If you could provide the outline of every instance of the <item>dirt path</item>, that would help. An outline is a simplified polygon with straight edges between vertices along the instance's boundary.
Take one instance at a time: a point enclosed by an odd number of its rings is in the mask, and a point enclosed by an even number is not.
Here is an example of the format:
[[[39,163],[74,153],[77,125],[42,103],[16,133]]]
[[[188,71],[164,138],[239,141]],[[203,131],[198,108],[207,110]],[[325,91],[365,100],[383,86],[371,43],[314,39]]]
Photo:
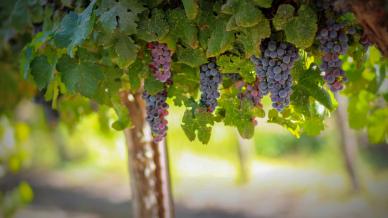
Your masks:
[[[130,200],[112,201],[109,197],[97,196],[78,188],[72,188],[49,184],[48,180],[43,181],[41,174],[37,175],[28,175],[27,177],[19,178],[7,178],[7,181],[2,181],[0,184],[0,189],[10,189],[14,184],[18,184],[21,179],[27,180],[34,190],[34,200],[31,205],[19,211],[15,218],[101,218],[126,218],[131,217],[131,204]],[[188,208],[180,204],[176,204],[176,217],[181,218],[248,218],[250,217],[240,213],[231,213],[217,209],[208,209],[200,210]]]

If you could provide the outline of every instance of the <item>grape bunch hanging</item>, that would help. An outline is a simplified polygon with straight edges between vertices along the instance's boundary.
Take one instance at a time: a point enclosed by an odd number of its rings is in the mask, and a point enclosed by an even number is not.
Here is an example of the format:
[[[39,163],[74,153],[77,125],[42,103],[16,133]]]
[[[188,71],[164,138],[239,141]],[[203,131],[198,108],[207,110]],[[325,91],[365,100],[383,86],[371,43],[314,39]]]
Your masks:
[[[213,112],[218,104],[217,100],[220,96],[220,94],[218,90],[218,87],[222,80],[221,75],[217,68],[216,61],[213,57],[209,62],[200,66],[200,89],[201,93],[200,104],[206,107],[209,112]]]
[[[343,29],[344,25],[332,21],[328,21],[325,27],[321,29],[317,36],[320,43],[320,49],[323,53],[322,63],[320,67],[324,74],[324,78],[326,82],[332,91],[338,91],[343,89],[343,82],[348,81],[342,68],[342,62],[339,58],[340,54],[345,54],[348,48],[348,39]]]
[[[160,81],[164,83],[165,82],[171,77],[171,52],[168,48],[166,44],[158,43],[150,43],[149,42],[148,47],[151,51],[152,61],[150,65],[149,65],[152,71],[155,78]]]
[[[153,141],[157,143],[163,140],[166,135],[167,131],[167,126],[168,122],[166,118],[168,114],[168,110],[169,106],[166,101],[167,99],[167,93],[166,86],[172,83],[170,79],[171,75],[171,52],[168,48],[166,44],[156,43],[149,43],[147,46],[150,50],[152,58],[151,62],[149,66],[155,79],[156,79],[164,83],[164,89],[156,94],[152,95],[147,92],[143,92],[143,98],[146,102],[146,107],[147,115],[146,119],[150,126],[153,137]]]
[[[342,90],[344,87],[343,83],[348,81],[345,72],[342,68],[342,61],[340,60],[340,56],[346,53],[348,49],[349,38],[345,29],[345,25],[341,22],[336,21],[336,17],[337,18],[342,15],[345,11],[334,8],[332,1],[324,0],[317,0],[317,8],[320,13],[326,18],[317,33],[316,39],[318,40],[319,44],[319,50],[323,53],[322,58],[322,63],[320,66],[320,68],[323,73],[324,79],[331,91],[336,92]],[[356,29],[351,28],[348,32],[350,34],[354,34]]]
[[[259,83],[259,90],[262,96],[269,93],[272,101],[272,107],[279,111],[281,111],[290,104],[291,87],[293,80],[290,72],[295,62],[298,58],[298,51],[292,44],[270,40],[263,43],[262,52],[262,56],[258,58],[254,56],[250,59],[254,63]]]

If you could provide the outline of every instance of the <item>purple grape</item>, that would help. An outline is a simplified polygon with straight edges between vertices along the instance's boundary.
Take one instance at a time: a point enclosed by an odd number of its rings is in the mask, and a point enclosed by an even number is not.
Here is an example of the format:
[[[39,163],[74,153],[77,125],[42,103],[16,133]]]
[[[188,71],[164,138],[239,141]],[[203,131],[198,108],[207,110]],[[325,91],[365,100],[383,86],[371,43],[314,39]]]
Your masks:
[[[218,104],[217,99],[220,95],[218,89],[218,87],[221,82],[221,75],[218,70],[215,61],[217,61],[213,58],[206,64],[204,64],[200,66],[200,83],[201,97],[200,101],[201,105],[205,106],[209,112],[213,112]]]
[[[155,42],[154,43],[150,43],[146,46],[151,50],[152,61],[150,65],[149,65],[153,73],[154,77],[158,80],[162,82],[166,82],[171,76],[171,53],[166,44],[163,44]]]
[[[147,115],[146,119],[150,126],[152,134],[154,138],[154,142],[159,142],[166,136],[167,130],[167,123],[168,123],[165,117],[168,115],[168,110],[169,106],[166,102],[167,97],[167,93],[165,89],[155,95],[150,95],[149,93],[145,92],[143,94],[143,98],[146,102],[146,107]]]
[[[272,105],[276,110],[281,111],[290,104],[290,99],[292,82],[292,78],[290,74],[290,70],[293,66],[294,62],[299,58],[298,54],[298,50],[292,45],[288,43],[282,43],[271,40],[263,43],[262,52],[265,55],[259,58],[253,57],[252,56],[251,60],[255,65],[255,67],[258,79],[261,97],[271,92],[271,99],[273,103]],[[268,67],[262,63],[268,63],[269,67]]]

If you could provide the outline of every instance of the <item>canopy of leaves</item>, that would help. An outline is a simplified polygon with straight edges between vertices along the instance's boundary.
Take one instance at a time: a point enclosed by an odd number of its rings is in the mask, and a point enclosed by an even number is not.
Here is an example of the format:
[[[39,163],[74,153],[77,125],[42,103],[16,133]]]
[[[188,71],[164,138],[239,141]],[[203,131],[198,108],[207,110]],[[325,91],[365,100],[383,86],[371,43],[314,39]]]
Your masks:
[[[337,105],[333,94],[324,84],[319,67],[321,56],[314,42],[319,23],[323,22],[315,10],[316,6],[312,1],[303,1],[298,4],[280,4],[276,1],[266,0],[238,0],[216,1],[194,0],[173,1],[151,0],[95,0],[81,4],[66,2],[18,1],[5,0],[0,3],[1,32],[0,56],[4,59],[15,51],[20,57],[19,69],[23,77],[29,81],[33,81],[37,88],[45,92],[46,99],[52,101],[54,107],[66,104],[57,101],[58,95],[64,95],[63,99],[71,99],[71,96],[83,96],[90,101],[111,107],[116,111],[118,119],[112,126],[117,129],[124,129],[131,123],[117,97],[120,90],[126,90],[134,93],[145,90],[153,95],[167,87],[154,79],[148,66],[150,62],[150,52],[146,45],[150,42],[166,43],[172,53],[172,85],[167,86],[168,96],[176,105],[185,106],[186,110],[182,122],[182,127],[190,140],[197,138],[204,143],[209,142],[213,122],[222,122],[226,125],[235,126],[243,137],[252,137],[254,129],[253,119],[266,117],[268,122],[281,125],[297,136],[304,134],[317,135],[325,128],[324,119],[334,111]],[[215,113],[205,111],[198,102],[199,82],[199,67],[211,58],[216,58],[218,68],[223,75],[227,73],[238,73],[246,85],[256,81],[255,67],[250,60],[252,55],[261,56],[262,41],[272,38],[294,44],[299,50],[302,57],[292,69],[293,81],[291,101],[290,106],[282,112],[271,110],[264,111],[262,107],[236,97],[245,87],[237,88],[234,82],[220,87],[221,96],[218,100],[219,105]],[[373,49],[367,54],[369,59],[365,59],[365,52],[359,44],[357,34],[350,39],[349,55],[344,57],[344,68],[350,80],[343,94],[349,96],[349,122],[351,127],[357,129],[367,128],[370,139],[374,142],[386,140],[387,125],[378,121],[386,119],[386,108],[387,92],[384,88],[388,63]],[[21,83],[19,79],[7,74],[6,79],[14,83],[2,82],[1,90],[9,90],[10,84]],[[3,98],[11,99],[9,94]],[[3,69],[16,68],[7,66]]]

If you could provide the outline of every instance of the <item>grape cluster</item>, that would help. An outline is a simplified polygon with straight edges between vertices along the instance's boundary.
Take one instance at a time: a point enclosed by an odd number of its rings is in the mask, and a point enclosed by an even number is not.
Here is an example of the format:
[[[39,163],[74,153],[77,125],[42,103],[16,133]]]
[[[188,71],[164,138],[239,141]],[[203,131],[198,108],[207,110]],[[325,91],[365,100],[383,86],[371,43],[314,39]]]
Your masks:
[[[215,59],[211,59],[209,62],[200,66],[200,89],[201,93],[200,104],[206,107],[209,112],[213,112],[216,107],[218,104],[217,99],[219,98],[220,94],[218,90],[218,87],[222,80],[221,75],[217,68],[217,66],[215,62]]]
[[[167,98],[167,92],[164,90],[154,95],[150,95],[149,93],[145,92],[143,94],[143,98],[146,102],[146,107],[147,115],[146,119],[150,125],[152,134],[154,138],[154,142],[159,142],[166,136],[167,130],[167,123],[168,123],[165,117],[168,115],[168,110],[169,106],[166,102]]]
[[[154,77],[158,80],[162,82],[166,82],[171,76],[171,53],[166,44],[158,43],[150,43],[146,46],[151,50],[152,61],[150,65],[149,65],[153,73]]]
[[[272,107],[279,111],[281,111],[290,104],[291,87],[293,79],[289,72],[292,68],[295,61],[299,58],[298,51],[292,44],[281,42],[277,42],[273,40],[268,41],[263,43],[262,52],[262,57],[258,58],[252,56],[251,60],[255,65],[258,80],[259,94],[263,96],[271,93]]]
[[[334,22],[336,21],[328,20],[325,27],[321,29],[317,35],[317,39],[319,40],[320,44],[320,50],[323,52],[322,63],[320,67],[324,74],[324,78],[326,82],[332,91],[338,91],[343,89],[343,82],[346,82],[347,80],[345,73],[342,69],[342,62],[339,58],[340,54],[345,54],[348,48],[348,38],[344,30],[344,25]]]

